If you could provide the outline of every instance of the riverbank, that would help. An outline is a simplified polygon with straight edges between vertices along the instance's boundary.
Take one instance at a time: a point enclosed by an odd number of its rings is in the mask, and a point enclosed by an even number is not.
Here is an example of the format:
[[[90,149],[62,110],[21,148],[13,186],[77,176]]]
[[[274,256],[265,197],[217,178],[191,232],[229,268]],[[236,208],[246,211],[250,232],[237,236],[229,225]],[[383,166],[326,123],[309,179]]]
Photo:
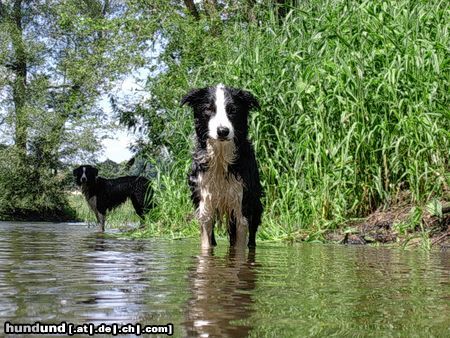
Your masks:
[[[450,45],[448,8],[443,1],[390,1],[381,3],[374,1],[298,1],[280,18],[278,9],[256,1],[251,15],[245,15],[248,7],[222,8],[214,20],[206,12],[202,20],[190,20],[183,11],[173,11],[170,6],[139,22],[139,32],[154,32],[167,43],[153,61],[155,65],[164,65],[164,70],[147,78],[145,89],[151,96],[129,111],[123,105],[123,122],[132,130],[145,131],[146,138],[131,145],[139,156],[152,164],[152,183],[156,208],[147,215],[144,229],[123,236],[138,237],[198,238],[198,225],[192,216],[193,210],[186,178],[191,164],[194,124],[192,111],[179,105],[180,99],[191,89],[221,83],[250,91],[258,100],[260,108],[249,115],[249,138],[254,146],[264,192],[264,218],[258,233],[258,242],[273,241],[290,242],[305,241],[331,242],[330,234],[337,232],[337,242],[392,243],[415,242],[409,235],[416,234],[425,247],[441,241],[440,232],[428,229],[427,206],[436,197],[443,203],[450,200],[444,193],[450,186],[449,136],[448,51],[444,46]],[[58,137],[40,138],[48,132],[35,132],[30,129],[26,161],[21,150],[13,156],[9,145],[3,147],[0,163],[0,209],[15,210],[25,208],[37,210],[66,204],[63,190],[73,186],[72,168],[53,170],[60,164],[94,156],[74,146],[69,156],[56,145],[47,149],[47,142],[66,139]],[[406,221],[379,221],[376,212],[393,210],[400,204],[397,200],[407,190],[410,195],[402,200],[412,205],[403,211]],[[132,209],[126,206],[108,215],[107,228],[138,222]],[[82,197],[78,196],[77,218],[95,221]],[[133,175],[123,167],[119,170],[100,169],[100,175]],[[375,220],[370,222],[353,219],[365,216]],[[35,111],[46,116],[47,108]]]
[[[301,242],[312,242],[333,243],[351,245],[392,245],[411,248],[417,247],[426,248],[438,247],[446,249],[450,247],[450,202],[443,200],[432,200],[428,204],[420,206],[398,201],[393,205],[380,208],[365,218],[349,220],[332,229],[324,229],[319,231],[315,228],[290,231],[288,226],[279,227],[277,235],[272,221],[270,225],[262,224],[258,233],[258,241]],[[139,219],[135,213],[131,203],[127,202],[109,214],[107,218],[107,227],[122,228],[121,237],[138,239],[158,237],[174,239],[196,237],[198,236],[198,226],[191,213],[186,214],[184,222],[168,224],[160,222],[152,212],[147,216],[144,228],[138,228]],[[70,195],[68,199],[70,204],[70,208],[76,211],[76,218],[86,222],[95,223],[95,218],[81,195]],[[226,237],[225,229],[218,229],[218,236]]]
[[[78,216],[76,211],[72,209],[70,205],[66,205],[65,207],[57,209],[32,210],[24,209],[18,209],[13,212],[4,214],[0,214],[0,221],[28,222],[66,222],[81,221],[82,219]]]
[[[446,250],[450,248],[450,204],[443,204],[439,201],[435,201],[422,208],[408,204],[398,205],[383,209],[381,208],[363,219],[349,221],[342,228],[328,232],[325,236],[326,240],[337,243],[355,245],[378,244],[395,244],[402,247],[421,247],[425,248],[438,247]]]
[[[128,201],[108,214],[106,221],[107,221],[107,227],[120,228],[126,226],[130,224],[139,224],[140,219],[136,214],[132,205],[130,201]],[[67,196],[67,198],[70,208],[75,211],[76,215],[76,219],[84,222],[91,223],[96,223],[96,219],[94,213],[90,209],[86,201],[84,196],[81,194],[71,194]]]
[[[318,230],[314,228],[298,230],[294,232],[288,232],[288,227],[279,227],[277,236],[273,224],[267,225],[263,223],[258,231],[258,241],[265,242],[317,242],[350,245],[392,245],[405,248],[422,248],[426,249],[437,248],[445,250],[450,249],[450,202],[443,200],[434,200],[423,206],[398,202],[394,205],[380,208],[365,218],[349,220],[332,229]],[[147,216],[144,228],[138,228],[140,220],[135,213],[131,203],[127,202],[110,213],[107,218],[107,228],[122,229],[119,236],[126,238],[140,239],[157,237],[174,239],[198,237],[198,226],[191,212],[184,217],[185,221],[180,224],[167,225],[157,221],[151,213]],[[3,217],[3,220],[42,222],[57,222],[80,221],[91,223],[96,223],[94,214],[90,211],[83,196],[78,194],[71,194],[67,196],[68,204],[64,210],[27,213],[18,213],[9,217]],[[218,228],[218,237],[227,237],[224,229]]]

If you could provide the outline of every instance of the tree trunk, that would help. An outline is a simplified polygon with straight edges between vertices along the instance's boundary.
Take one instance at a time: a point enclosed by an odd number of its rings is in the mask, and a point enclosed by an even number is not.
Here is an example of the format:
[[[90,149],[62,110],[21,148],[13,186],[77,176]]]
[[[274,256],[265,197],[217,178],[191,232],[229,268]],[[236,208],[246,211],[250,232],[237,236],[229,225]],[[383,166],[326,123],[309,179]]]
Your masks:
[[[15,76],[13,84],[13,98],[15,114],[15,145],[19,151],[24,155],[26,154],[28,122],[28,118],[26,110],[26,88],[27,84],[26,80],[27,74],[27,58],[23,39],[22,16],[22,0],[15,0],[12,15],[12,25],[11,30],[12,44],[14,56],[14,60],[13,69]]]
[[[193,0],[184,0],[184,2],[191,15],[197,20],[201,19],[198,11]]]

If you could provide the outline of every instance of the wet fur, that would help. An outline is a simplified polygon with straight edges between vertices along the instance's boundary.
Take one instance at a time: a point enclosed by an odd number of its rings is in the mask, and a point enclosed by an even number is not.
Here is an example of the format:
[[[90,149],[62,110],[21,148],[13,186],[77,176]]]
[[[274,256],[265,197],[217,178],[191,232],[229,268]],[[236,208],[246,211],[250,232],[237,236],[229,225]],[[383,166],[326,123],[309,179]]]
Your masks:
[[[104,231],[105,218],[107,212],[112,210],[122,204],[129,198],[137,214],[142,218],[147,210],[146,205],[150,206],[146,201],[151,201],[152,193],[149,186],[149,180],[144,177],[136,176],[126,176],[113,179],[109,179],[98,176],[98,169],[89,165],[84,165],[73,170],[73,174],[76,180],[77,185],[81,187],[82,192],[89,206],[94,213],[101,230]],[[83,168],[85,168],[87,181],[82,183],[81,178],[83,174]],[[150,197],[145,195],[150,193]]]
[[[196,137],[196,142],[191,169],[188,180],[191,191],[191,198],[194,204],[201,225],[202,237],[202,246],[215,246],[214,225],[216,220],[226,219],[230,245],[241,245],[236,243],[245,239],[248,231],[248,247],[256,247],[255,238],[263,210],[261,199],[262,192],[257,164],[253,148],[247,137],[248,131],[247,118],[250,109],[259,107],[258,102],[249,92],[237,89],[225,87],[226,105],[226,111],[234,130],[234,138],[230,141],[224,142],[212,139],[208,135],[208,122],[212,115],[209,111],[215,98],[214,92],[216,87],[211,87],[200,89],[195,89],[183,98],[182,104],[188,103],[194,110]]]

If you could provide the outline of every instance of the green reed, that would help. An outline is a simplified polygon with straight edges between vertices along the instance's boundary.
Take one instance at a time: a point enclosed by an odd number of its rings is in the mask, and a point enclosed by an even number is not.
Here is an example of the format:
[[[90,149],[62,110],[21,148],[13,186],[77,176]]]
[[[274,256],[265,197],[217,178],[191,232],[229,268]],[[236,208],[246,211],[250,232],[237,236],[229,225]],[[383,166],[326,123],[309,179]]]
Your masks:
[[[238,18],[232,23],[224,24],[219,34],[204,34],[209,21],[191,22],[172,22],[171,38],[176,39],[181,58],[175,62],[165,59],[167,70],[149,81],[153,96],[163,102],[167,109],[165,138],[170,147],[172,162],[154,179],[156,208],[148,215],[148,226],[142,235],[167,233],[174,237],[191,235],[197,231],[186,181],[192,146],[192,112],[178,106],[180,98],[188,89],[220,82],[252,91],[259,100],[262,108],[250,114],[251,136],[257,153],[265,195],[264,199],[265,211],[259,239],[320,239],[324,231],[338,226],[350,218],[363,217],[378,208],[401,200],[420,205],[432,198],[441,198],[449,185],[450,114],[449,9],[446,1],[353,1],[325,0],[320,1],[303,1],[280,22],[270,7],[261,5],[257,22],[249,23]]]

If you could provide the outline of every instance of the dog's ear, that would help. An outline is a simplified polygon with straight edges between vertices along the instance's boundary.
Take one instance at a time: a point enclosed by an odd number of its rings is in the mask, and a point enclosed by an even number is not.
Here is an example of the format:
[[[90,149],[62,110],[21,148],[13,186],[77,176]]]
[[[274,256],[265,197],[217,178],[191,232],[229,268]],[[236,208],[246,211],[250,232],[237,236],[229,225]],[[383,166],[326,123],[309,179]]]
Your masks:
[[[248,91],[238,89],[240,90],[237,90],[236,96],[247,106],[249,110],[254,109],[259,109],[260,107],[259,103],[253,94]]]
[[[74,177],[78,176],[79,173],[81,169],[81,167],[77,167],[77,168],[73,170],[73,176],[76,176]]]
[[[207,93],[208,88],[199,88],[197,89],[193,89],[183,97],[180,103],[181,106],[187,104],[191,107],[192,107],[200,103]]]
[[[95,177],[99,176],[98,175],[99,170],[97,168],[93,167],[92,168],[92,169],[94,173]]]

